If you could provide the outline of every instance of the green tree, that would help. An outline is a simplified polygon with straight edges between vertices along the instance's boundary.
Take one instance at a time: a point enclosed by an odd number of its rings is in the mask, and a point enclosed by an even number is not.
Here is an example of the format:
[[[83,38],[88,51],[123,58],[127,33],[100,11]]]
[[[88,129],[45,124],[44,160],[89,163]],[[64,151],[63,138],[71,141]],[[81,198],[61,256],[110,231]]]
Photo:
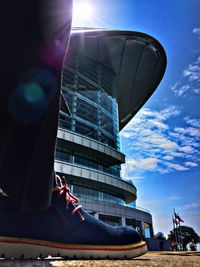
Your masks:
[[[175,237],[175,233],[177,235],[181,233],[182,239],[187,244],[191,242],[194,242],[196,244],[200,241],[199,238],[199,237],[196,232],[195,232],[193,228],[186,226],[180,226],[176,228],[172,230],[171,230],[168,236],[168,240],[173,240],[174,242],[176,241]]]

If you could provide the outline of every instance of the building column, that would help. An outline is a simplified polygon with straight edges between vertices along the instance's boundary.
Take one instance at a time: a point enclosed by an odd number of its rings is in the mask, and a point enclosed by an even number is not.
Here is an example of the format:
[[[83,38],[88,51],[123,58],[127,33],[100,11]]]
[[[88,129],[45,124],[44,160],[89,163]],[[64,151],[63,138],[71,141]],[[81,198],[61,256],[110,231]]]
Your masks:
[[[141,221],[141,232],[144,237],[145,237],[145,230],[144,223],[145,222]]]
[[[126,226],[126,218],[125,217],[121,217],[121,226]]]
[[[150,235],[152,239],[154,236],[154,234],[153,225],[149,224],[150,230]]]

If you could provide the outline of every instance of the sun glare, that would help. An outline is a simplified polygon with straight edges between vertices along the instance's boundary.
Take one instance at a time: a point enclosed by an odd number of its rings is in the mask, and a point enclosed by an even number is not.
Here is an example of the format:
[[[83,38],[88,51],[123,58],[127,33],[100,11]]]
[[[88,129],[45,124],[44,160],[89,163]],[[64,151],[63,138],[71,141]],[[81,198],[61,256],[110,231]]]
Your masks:
[[[89,20],[93,17],[94,13],[94,11],[90,1],[85,1],[83,0],[79,1],[77,0],[73,2],[73,21],[79,22],[83,22]]]

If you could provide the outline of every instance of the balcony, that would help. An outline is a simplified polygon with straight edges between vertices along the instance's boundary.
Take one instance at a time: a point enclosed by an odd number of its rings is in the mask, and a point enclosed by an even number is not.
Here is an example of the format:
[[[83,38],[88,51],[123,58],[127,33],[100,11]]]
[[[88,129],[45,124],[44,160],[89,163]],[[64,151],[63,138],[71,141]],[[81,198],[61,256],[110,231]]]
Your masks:
[[[55,169],[56,173],[61,174],[65,174],[67,179],[69,182],[73,181],[73,182],[86,187],[89,186],[96,189],[106,193],[114,195],[120,198],[126,202],[127,204],[132,202],[136,200],[136,190],[135,186],[123,180],[115,178],[114,177],[104,173],[79,166],[76,166],[71,164],[56,160],[55,163]]]
[[[92,139],[76,133],[60,128],[59,127],[57,135],[58,141],[62,146],[66,146],[69,149],[73,149],[77,151],[86,153],[87,154],[92,155],[96,158],[107,162],[109,166],[117,165],[125,163],[125,155],[122,153],[106,145]]]

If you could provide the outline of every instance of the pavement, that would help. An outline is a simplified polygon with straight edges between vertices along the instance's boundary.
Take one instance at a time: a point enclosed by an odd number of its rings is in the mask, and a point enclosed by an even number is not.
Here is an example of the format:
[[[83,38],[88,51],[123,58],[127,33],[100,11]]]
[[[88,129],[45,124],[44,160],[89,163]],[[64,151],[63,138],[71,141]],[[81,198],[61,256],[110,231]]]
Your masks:
[[[142,256],[134,259],[128,260],[65,260],[58,258],[50,258],[43,260],[8,260],[0,259],[0,267],[72,267],[70,266],[79,267],[118,267],[116,266],[123,267],[138,267],[142,266],[144,267],[148,266],[165,267],[165,266],[170,267],[200,267],[200,252],[164,252],[158,251],[160,252],[149,252]]]

